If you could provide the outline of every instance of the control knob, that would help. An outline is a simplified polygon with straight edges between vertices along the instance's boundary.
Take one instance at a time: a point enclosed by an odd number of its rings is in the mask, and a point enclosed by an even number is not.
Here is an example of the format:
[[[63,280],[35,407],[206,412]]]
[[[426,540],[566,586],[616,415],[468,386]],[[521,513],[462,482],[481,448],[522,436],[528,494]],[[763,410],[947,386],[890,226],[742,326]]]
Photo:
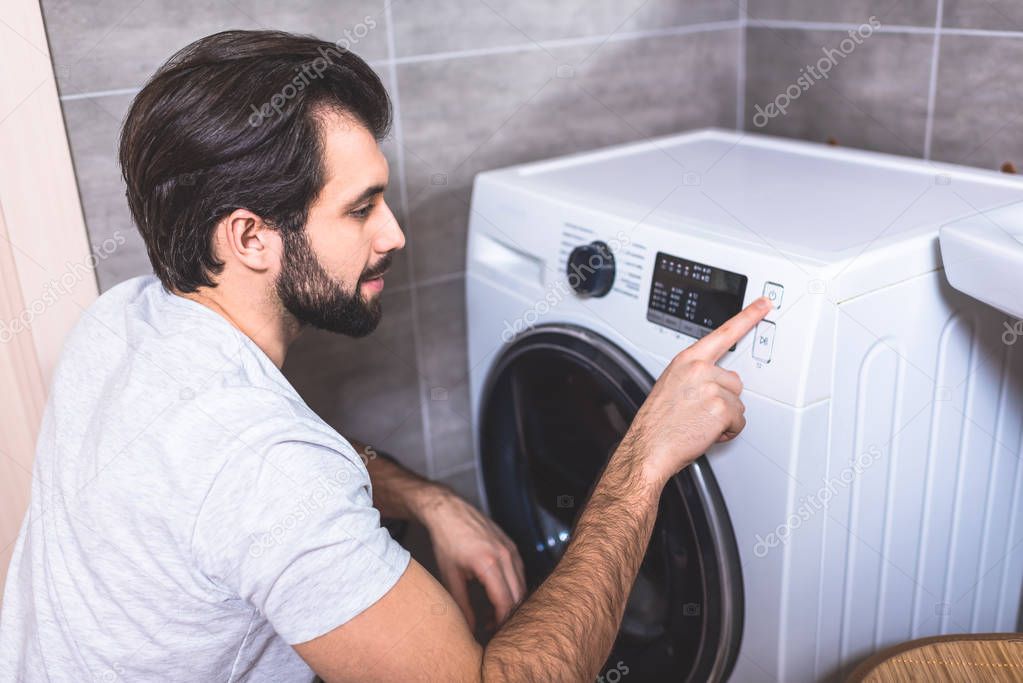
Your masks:
[[[584,297],[603,297],[611,290],[615,277],[615,262],[613,254],[607,244],[601,241],[595,241],[589,244],[579,246],[573,249],[568,258],[566,272],[570,285],[577,294]]]

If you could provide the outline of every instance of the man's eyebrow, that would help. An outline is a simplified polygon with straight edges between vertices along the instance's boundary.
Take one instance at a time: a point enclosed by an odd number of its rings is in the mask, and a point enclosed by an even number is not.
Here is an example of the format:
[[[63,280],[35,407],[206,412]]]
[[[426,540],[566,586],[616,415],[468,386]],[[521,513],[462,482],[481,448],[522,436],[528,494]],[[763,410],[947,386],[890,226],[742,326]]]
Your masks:
[[[379,194],[381,194],[386,190],[387,186],[386,184],[377,184],[367,188],[355,199],[348,203],[347,208],[352,209],[363,203],[367,200]]]

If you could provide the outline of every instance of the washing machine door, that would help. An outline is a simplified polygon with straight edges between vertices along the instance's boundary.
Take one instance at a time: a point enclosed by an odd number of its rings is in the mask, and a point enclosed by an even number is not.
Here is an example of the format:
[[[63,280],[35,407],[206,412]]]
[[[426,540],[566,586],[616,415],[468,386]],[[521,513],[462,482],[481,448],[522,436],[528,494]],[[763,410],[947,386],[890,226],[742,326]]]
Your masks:
[[[576,519],[604,467],[654,383],[650,376],[631,358],[606,339],[582,329],[568,326],[541,326],[521,335],[504,351],[493,368],[483,395],[480,429],[481,466],[491,515],[515,541],[525,562],[529,589],[535,589],[552,571],[569,542]],[[604,670],[604,680],[653,681],[715,681],[727,679],[738,650],[742,625],[742,583],[736,543],[722,496],[706,459],[702,457],[671,480],[663,493],[650,545],[627,603],[621,629]]]

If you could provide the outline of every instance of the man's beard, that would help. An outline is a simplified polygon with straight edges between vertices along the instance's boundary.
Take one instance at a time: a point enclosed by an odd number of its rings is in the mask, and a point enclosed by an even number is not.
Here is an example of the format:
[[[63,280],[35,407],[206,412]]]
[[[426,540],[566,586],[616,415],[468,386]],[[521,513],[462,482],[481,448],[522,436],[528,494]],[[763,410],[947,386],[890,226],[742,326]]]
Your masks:
[[[343,284],[333,279],[318,262],[303,228],[297,232],[282,232],[283,258],[281,271],[275,283],[276,292],[283,305],[301,324],[357,338],[370,334],[380,321],[382,310],[378,295],[368,302],[361,296],[361,284],[382,274],[390,267],[392,256],[388,254],[363,272],[351,293],[345,292]]]

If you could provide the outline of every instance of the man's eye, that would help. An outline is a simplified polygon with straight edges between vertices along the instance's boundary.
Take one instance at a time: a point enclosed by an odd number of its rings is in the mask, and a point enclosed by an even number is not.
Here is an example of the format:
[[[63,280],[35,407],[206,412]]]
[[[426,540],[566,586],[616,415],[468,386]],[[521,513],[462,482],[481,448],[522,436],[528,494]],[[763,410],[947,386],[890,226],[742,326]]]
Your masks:
[[[350,216],[361,219],[368,217],[375,205],[371,203],[350,212]]]

